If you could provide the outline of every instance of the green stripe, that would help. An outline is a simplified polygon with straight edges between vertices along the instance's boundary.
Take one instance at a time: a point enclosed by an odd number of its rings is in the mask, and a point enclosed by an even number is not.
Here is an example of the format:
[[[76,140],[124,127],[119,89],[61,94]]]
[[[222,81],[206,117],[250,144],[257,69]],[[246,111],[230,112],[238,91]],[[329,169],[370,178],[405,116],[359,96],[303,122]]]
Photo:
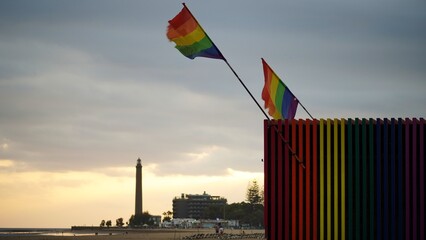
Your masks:
[[[186,56],[190,56],[200,52],[204,50],[208,49],[213,46],[213,43],[206,37],[205,37],[198,42],[197,42],[191,45],[185,46],[180,46],[176,45],[176,47],[182,54]]]
[[[374,197],[375,193],[374,184],[374,153],[373,149],[374,145],[374,134],[373,136],[374,130],[374,120],[370,118],[369,123],[369,154],[369,163],[370,167],[369,171],[370,177],[370,182],[369,180],[370,186],[369,185],[370,190],[369,192],[370,200],[369,207],[370,213],[370,239],[374,239],[374,229],[375,231],[374,222],[375,224],[374,217],[374,211],[375,213],[374,204]]]
[[[276,92],[275,101],[274,99],[275,103],[276,110],[280,113],[281,113],[281,116],[284,116],[282,110],[282,106],[283,98],[285,90],[285,87],[282,83],[281,85],[281,81],[279,81],[278,84]]]
[[[355,183],[355,194],[354,192],[355,198],[355,225],[354,223],[355,229],[355,239],[359,240],[360,239],[360,230],[361,232],[360,223],[360,210],[361,212],[360,205],[360,171],[359,167],[360,163],[359,148],[359,119],[357,118],[356,117],[355,122],[355,157],[354,163],[355,169],[354,177]]]
[[[352,130],[352,119],[348,119],[347,124],[347,179],[347,209],[347,220],[346,224],[347,234],[347,238],[348,240],[352,240],[354,236],[353,233],[354,224],[353,219],[353,157],[352,140],[353,142],[352,135],[353,135]]]
[[[362,134],[361,138],[362,146],[362,186],[361,191],[363,192],[362,207],[362,223],[361,221],[362,227],[362,239],[367,239],[367,225],[368,221],[367,214],[367,148],[366,150],[367,146],[366,120],[364,117],[362,120]]]

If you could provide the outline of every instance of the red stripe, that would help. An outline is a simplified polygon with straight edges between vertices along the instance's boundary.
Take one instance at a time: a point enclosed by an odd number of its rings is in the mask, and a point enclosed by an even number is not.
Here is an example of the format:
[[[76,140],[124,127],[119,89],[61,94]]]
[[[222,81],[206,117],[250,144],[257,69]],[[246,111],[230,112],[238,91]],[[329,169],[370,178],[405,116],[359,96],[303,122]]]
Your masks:
[[[280,136],[278,136],[279,143],[278,146],[278,169],[277,167],[278,173],[278,212],[277,210],[278,218],[278,232],[277,239],[283,239],[283,209],[283,203],[282,205],[283,199],[283,171],[282,173],[283,165],[283,158],[282,153],[283,147],[282,147],[284,144]],[[282,122],[280,119],[278,122],[278,128],[280,133],[282,133]]]
[[[270,94],[271,82],[273,72],[272,70],[266,62],[262,59],[263,70],[264,74],[264,86],[262,92],[262,98],[265,102],[265,108],[269,109],[268,112],[271,116],[276,112],[275,104],[271,98]]]
[[[298,189],[299,193],[299,206],[298,210],[299,222],[298,226],[299,230],[299,240],[303,240],[303,231],[304,233],[303,225],[303,221],[304,217],[303,212],[303,191],[303,186],[304,170],[301,164],[297,162],[297,166],[299,173]],[[303,161],[303,132],[304,122],[303,120],[299,120],[298,128],[299,130],[298,139],[299,137],[298,156],[300,161]],[[296,151],[295,149],[292,150]]]
[[[191,33],[199,26],[195,19],[191,18],[181,25],[177,26],[175,26],[169,25],[167,33],[167,37],[171,40],[175,39],[176,38],[183,37]]]
[[[275,172],[276,168],[276,158],[275,154],[276,144],[276,131],[273,130],[269,133],[271,133],[271,157],[270,155],[271,163],[271,173],[270,171],[271,178],[270,176],[271,182],[271,195],[270,193],[271,199],[270,201],[271,205],[271,212],[270,210],[271,215],[270,217],[271,221],[271,225],[272,229],[271,234],[271,239],[276,239],[275,229],[277,229],[276,220],[277,215],[276,208],[276,202],[277,204],[276,197],[276,176]],[[274,124],[276,123],[271,123]]]
[[[290,237],[289,232],[290,234],[290,203],[289,199],[290,193],[290,162],[291,160],[289,156],[289,150],[288,146],[284,146],[284,157],[285,155],[284,162],[284,194],[284,227],[284,239],[288,240]],[[285,132],[284,130],[286,142],[288,143],[289,137],[289,122],[286,118],[285,123]]]
[[[306,199],[305,198],[306,213],[305,218],[306,216],[305,223],[306,227],[305,229],[306,235],[306,239],[310,239],[310,218],[311,214],[310,203],[310,186],[311,162],[310,147],[310,143],[313,139],[310,139],[310,129],[311,121],[308,119],[305,126],[306,131],[305,140],[306,151],[305,162],[306,171],[305,175],[306,179],[305,189]]]
[[[425,123],[423,118],[421,118],[420,121],[420,127],[419,125],[420,131],[420,140],[419,138],[420,145],[419,143],[420,149],[420,157],[419,155],[420,163],[420,183],[419,181],[420,187],[420,225],[419,224],[420,230],[420,239],[425,239],[425,228],[420,226],[426,226],[425,225],[425,206],[424,201],[425,203],[425,198],[424,193],[425,195],[424,178],[424,163],[425,159],[424,152],[424,130]]]
[[[186,7],[183,7],[181,11],[172,19],[168,21],[169,23],[173,28],[177,28],[182,25],[187,21],[193,18],[192,15]]]
[[[312,138],[311,140],[312,144],[312,151],[313,149],[312,156],[312,200],[313,204],[312,215],[313,220],[312,227],[312,234],[313,238],[311,239],[316,239],[318,235],[318,223],[317,219],[318,215],[318,207],[317,209],[318,201],[318,197],[317,193],[318,189],[317,164],[318,164],[317,157],[317,140],[318,122],[315,118],[313,121]]]
[[[292,240],[296,240],[297,226],[297,207],[296,209],[297,204],[296,187],[297,187],[296,168],[297,162],[296,160],[293,156],[291,161],[292,169],[292,208],[292,236]],[[293,119],[291,122],[292,126],[292,138],[291,145],[293,150],[293,152],[296,146],[296,120]]]
[[[269,194],[268,187],[270,183],[269,176],[268,167],[270,160],[267,149],[268,149],[268,136],[269,138],[268,125],[269,121],[265,119],[264,124],[264,221],[266,234],[268,237],[270,230],[270,224],[268,211],[269,207]]]

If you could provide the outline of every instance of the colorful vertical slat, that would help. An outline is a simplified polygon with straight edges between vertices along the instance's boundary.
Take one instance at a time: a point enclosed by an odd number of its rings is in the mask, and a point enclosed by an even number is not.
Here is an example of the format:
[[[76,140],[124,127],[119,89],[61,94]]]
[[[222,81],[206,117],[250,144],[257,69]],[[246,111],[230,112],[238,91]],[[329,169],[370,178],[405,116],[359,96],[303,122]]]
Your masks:
[[[318,233],[319,235],[318,226],[318,208],[319,204],[318,197],[318,127],[319,123],[318,120],[314,119],[312,125],[312,138],[306,141],[311,141],[312,143],[312,150],[313,148],[312,155],[312,235],[311,239],[318,239]]]
[[[405,221],[405,234],[406,232],[405,238],[408,239],[412,239],[411,218],[411,208],[410,210],[411,202],[411,177],[410,179],[411,173],[411,160],[410,155],[411,157],[410,151],[411,147],[410,142],[410,128],[411,122],[407,117],[405,127],[405,182],[405,214],[406,212]]]
[[[319,207],[320,213],[320,224],[319,222],[320,239],[323,240],[325,239],[325,230],[324,211],[325,207],[324,184],[324,172],[325,174],[324,167],[324,137],[324,120],[322,119],[321,118],[319,127],[320,129],[320,141],[320,148],[319,153],[320,151],[319,160],[319,173],[320,181],[319,179],[320,196],[319,203],[320,203]]]
[[[420,205],[420,219],[419,223],[420,233],[419,239],[426,239],[425,230],[426,223],[425,222],[425,215],[426,217],[425,210],[425,176],[424,176],[426,171],[425,167],[425,163],[426,159],[424,154],[425,146],[424,138],[426,134],[425,131],[425,121],[422,117],[420,120],[419,129],[420,134],[419,141],[419,169],[420,177],[419,175],[420,181],[419,180],[420,186],[420,197],[419,201]]]
[[[284,175],[281,173],[283,168],[284,160],[283,162],[282,160],[277,162],[277,180],[278,178],[277,185],[278,185],[277,200],[278,204],[277,209],[277,213],[283,215],[281,214],[285,214],[283,207],[283,204],[280,204],[284,199],[283,195],[284,191],[283,192],[284,182]],[[277,148],[278,159],[283,159],[283,153],[282,140],[278,135],[278,138],[280,142],[278,149]],[[283,239],[283,229],[279,227],[277,235],[277,239]],[[282,132],[282,125],[283,125],[281,120],[279,120],[278,123],[278,132]],[[283,224],[283,218],[278,218],[277,221],[278,226],[282,226]]]
[[[298,204],[297,189],[298,185],[297,184],[297,167],[296,160],[295,156],[292,156],[291,161],[291,167],[292,165],[291,172],[292,179],[291,182],[291,193],[292,199],[291,203],[292,219],[291,217],[292,226],[291,231],[292,235],[292,239],[296,240],[297,236],[297,221],[298,213],[297,202]],[[292,149],[296,149],[297,145],[296,126],[297,121],[292,119],[291,124],[291,145]]]
[[[341,133],[340,136],[341,141],[340,142],[340,162],[341,166],[340,170],[341,178],[340,180],[341,184],[341,220],[340,218],[341,226],[341,234],[339,239],[345,240],[346,236],[346,209],[345,205],[346,201],[346,173],[345,175],[346,170],[346,166],[345,143],[346,143],[345,139],[345,130],[346,126],[345,121],[344,119],[341,119],[340,128]]]
[[[375,171],[374,165],[375,167],[374,150],[374,128],[375,124],[374,120],[370,118],[369,120],[368,139],[369,145],[368,143],[369,160],[368,158],[369,164],[369,217],[369,224],[370,226],[369,239],[373,239],[375,238],[374,234],[375,226],[374,215],[375,209],[374,205],[375,187],[374,175]]]
[[[306,167],[304,168],[299,166],[297,167],[298,171],[298,187],[297,185],[298,193],[298,213],[297,215],[299,219],[298,220],[298,238],[299,240],[303,240],[305,231],[304,230],[304,204],[303,206],[304,200],[304,174]],[[303,150],[304,148],[304,137],[303,133],[304,125],[304,121],[299,119],[298,124],[298,139],[299,137],[297,149],[298,155],[299,160],[304,158]]]
[[[353,189],[353,126],[352,119],[348,119],[347,126],[347,144],[348,150],[347,148],[348,153],[347,158],[347,210],[347,238],[348,240],[352,240],[354,237],[354,223],[353,212],[354,208],[353,199],[354,194]]]
[[[315,239],[425,239],[425,170],[424,139],[426,134],[424,119],[410,119],[339,119],[265,121],[264,127],[265,135],[264,174],[265,184],[265,230],[268,239],[290,239],[294,240]],[[300,164],[288,148],[291,147],[305,167]]]
[[[338,129],[339,125],[337,119],[334,119],[333,136],[333,186],[334,184],[333,191],[334,195],[333,202],[333,209],[334,213],[333,216],[334,235],[334,239],[339,239],[339,229],[340,221],[338,221],[339,215],[339,188],[338,186],[340,181],[339,180],[339,162],[338,149],[339,151],[338,144],[339,144],[338,137]]]
[[[289,195],[290,197],[290,178],[290,168],[291,164],[290,163],[291,159],[289,156],[290,151],[288,147],[284,147],[285,152],[284,165],[284,178],[285,186],[284,197],[285,195],[284,204],[284,209],[285,213],[284,220],[284,238],[282,239],[290,239],[290,218],[291,214],[290,201]],[[289,120],[285,120],[284,133],[284,138],[287,142],[290,138],[289,134],[290,133],[288,121]]]
[[[307,119],[306,121],[305,130],[304,140],[305,146],[305,156],[304,160],[305,164],[305,200],[304,204],[305,208],[305,239],[311,239],[311,232],[312,234],[311,227],[311,213],[312,215],[311,208],[311,180],[312,168],[311,163],[312,159],[311,154],[311,142],[309,141],[310,137],[311,129],[311,120]]]

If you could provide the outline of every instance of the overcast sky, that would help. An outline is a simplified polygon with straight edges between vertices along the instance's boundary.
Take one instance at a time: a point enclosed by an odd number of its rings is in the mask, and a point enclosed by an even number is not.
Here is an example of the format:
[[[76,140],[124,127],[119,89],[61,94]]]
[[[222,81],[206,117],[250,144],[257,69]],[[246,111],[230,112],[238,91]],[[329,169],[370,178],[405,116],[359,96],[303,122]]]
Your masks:
[[[134,182],[136,159],[140,156],[144,169],[144,209],[158,215],[172,208],[172,198],[183,193],[207,193],[227,197],[229,203],[243,201],[247,184],[255,178],[263,185],[263,115],[223,61],[204,58],[186,59],[165,36],[168,21],[182,9],[181,1],[40,1],[2,0],[0,4],[0,213],[0,227],[68,227],[72,225],[97,225],[104,219],[129,218],[134,210]],[[260,59],[262,56],[315,118],[426,117],[426,2],[394,0],[378,1],[236,1],[186,1],[188,7],[262,106],[263,73]],[[300,106],[295,118],[308,118]]]

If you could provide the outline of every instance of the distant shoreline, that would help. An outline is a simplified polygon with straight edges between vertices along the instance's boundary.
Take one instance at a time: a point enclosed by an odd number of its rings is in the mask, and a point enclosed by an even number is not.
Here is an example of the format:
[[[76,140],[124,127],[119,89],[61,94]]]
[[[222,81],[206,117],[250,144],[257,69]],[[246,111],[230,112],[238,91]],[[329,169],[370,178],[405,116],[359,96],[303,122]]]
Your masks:
[[[141,239],[152,240],[182,239],[184,237],[191,236],[197,234],[213,234],[215,229],[200,229],[196,228],[186,229],[180,229],[172,228],[174,229],[160,228],[155,229],[133,228],[124,228],[112,227],[108,228],[104,227],[88,227],[82,226],[75,230],[71,230],[71,228],[0,228],[0,239],[17,240],[60,240],[74,238],[82,238],[86,240],[116,239],[127,240]],[[225,234],[240,234],[244,231],[237,229],[225,229]],[[252,230],[247,229],[244,234],[264,233],[264,229]]]

